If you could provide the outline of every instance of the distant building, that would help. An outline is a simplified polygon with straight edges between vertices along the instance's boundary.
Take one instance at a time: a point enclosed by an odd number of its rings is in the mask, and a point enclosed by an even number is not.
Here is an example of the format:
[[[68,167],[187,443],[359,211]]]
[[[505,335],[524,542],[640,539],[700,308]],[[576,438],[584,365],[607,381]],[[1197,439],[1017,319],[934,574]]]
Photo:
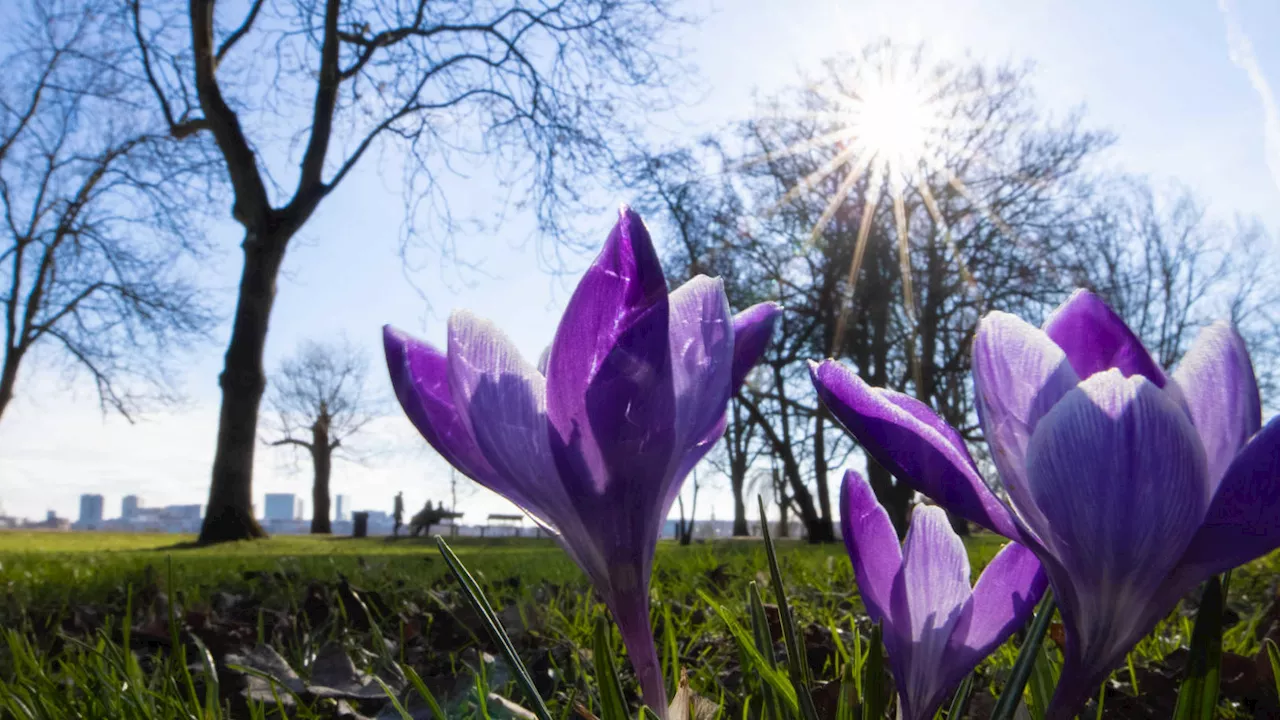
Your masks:
[[[301,499],[292,493],[267,493],[264,499],[265,512],[264,519],[268,521],[292,521],[299,518],[301,514]]]
[[[139,504],[126,517],[105,522],[102,529],[128,531],[167,532],[172,533],[199,531],[203,507],[199,504],[175,505],[160,507],[143,507]]]
[[[198,504],[187,504],[185,505],[173,505],[167,506],[161,509],[162,515],[172,520],[179,521],[200,520],[202,516],[202,505]]]
[[[70,529],[71,524],[68,519],[57,517],[56,512],[49,509],[45,520],[41,521],[24,521],[21,527],[28,529],[33,529],[66,530]]]
[[[121,518],[128,521],[138,515],[139,510],[142,506],[142,502],[139,496],[135,495],[128,495],[123,498],[121,508]]]
[[[80,514],[77,526],[82,529],[96,529],[103,523],[104,499],[101,494],[81,494],[80,499]],[[51,512],[50,520],[54,517]]]
[[[347,520],[346,514],[350,505],[348,495],[340,494],[335,497],[335,514],[334,521],[341,522]]]

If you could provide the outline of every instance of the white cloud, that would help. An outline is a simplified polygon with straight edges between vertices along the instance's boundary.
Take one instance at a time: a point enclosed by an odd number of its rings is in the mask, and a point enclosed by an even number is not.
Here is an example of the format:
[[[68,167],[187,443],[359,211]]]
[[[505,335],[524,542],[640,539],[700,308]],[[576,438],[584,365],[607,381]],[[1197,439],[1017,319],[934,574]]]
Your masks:
[[[1219,0],[1218,5],[1226,23],[1228,48],[1231,61],[1245,73],[1251,85],[1259,97],[1264,113],[1264,140],[1267,163],[1278,190],[1280,187],[1280,107],[1256,56],[1251,42],[1240,23],[1231,0]]]

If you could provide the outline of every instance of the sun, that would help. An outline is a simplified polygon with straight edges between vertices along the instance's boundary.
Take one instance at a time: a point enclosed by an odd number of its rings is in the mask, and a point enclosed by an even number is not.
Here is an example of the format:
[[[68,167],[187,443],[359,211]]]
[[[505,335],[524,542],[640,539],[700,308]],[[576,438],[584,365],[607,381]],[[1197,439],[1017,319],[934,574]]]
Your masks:
[[[857,155],[869,162],[871,173],[887,183],[891,192],[901,192],[904,187],[915,182],[917,173],[927,172],[936,155],[935,148],[942,142],[944,126],[939,105],[931,99],[929,91],[918,79],[878,76],[867,82],[852,95],[841,99],[851,143]]]
[[[899,54],[886,46],[844,71],[835,71],[828,82],[809,86],[820,107],[806,106],[799,119],[816,123],[822,130],[816,135],[765,157],[831,150],[829,157],[792,187],[778,200],[778,207],[825,186],[826,204],[811,231],[811,242],[816,242],[848,198],[860,193],[863,200],[857,237],[831,347],[832,354],[839,352],[855,296],[854,292],[873,221],[883,199],[889,199],[895,224],[906,315],[912,325],[916,324],[906,201],[909,195],[925,209],[936,231],[940,233],[965,282],[975,285],[955,246],[934,192],[942,186],[989,215],[995,214],[973,194],[953,170],[972,153],[963,138],[981,127],[981,118],[971,118],[965,108],[966,93],[949,66],[935,66],[927,71],[920,55]],[[832,193],[827,180],[836,179]]]

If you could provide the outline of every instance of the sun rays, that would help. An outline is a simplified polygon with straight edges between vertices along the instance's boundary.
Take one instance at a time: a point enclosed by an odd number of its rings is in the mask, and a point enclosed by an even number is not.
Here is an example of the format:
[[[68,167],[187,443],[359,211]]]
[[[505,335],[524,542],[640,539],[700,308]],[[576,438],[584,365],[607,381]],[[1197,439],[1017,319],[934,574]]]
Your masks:
[[[911,204],[923,209],[966,285],[975,284],[954,243],[947,217],[947,199],[965,204],[985,216],[1007,235],[1007,228],[995,211],[956,174],[960,167],[983,159],[972,141],[983,132],[983,120],[968,110],[969,94],[948,67],[926,68],[917,56],[900,55],[891,51],[867,57],[850,72],[834,74],[832,82],[810,87],[821,106],[804,110],[801,117],[820,128],[814,135],[769,155],[773,158],[828,151],[831,155],[786,191],[778,202],[779,206],[817,192],[824,192],[826,203],[809,233],[816,243],[847,199],[861,194],[864,199],[855,246],[831,348],[836,355],[847,330],[857,281],[876,213],[885,202],[892,213],[908,322],[914,327],[917,319],[911,269],[910,221],[913,215]]]

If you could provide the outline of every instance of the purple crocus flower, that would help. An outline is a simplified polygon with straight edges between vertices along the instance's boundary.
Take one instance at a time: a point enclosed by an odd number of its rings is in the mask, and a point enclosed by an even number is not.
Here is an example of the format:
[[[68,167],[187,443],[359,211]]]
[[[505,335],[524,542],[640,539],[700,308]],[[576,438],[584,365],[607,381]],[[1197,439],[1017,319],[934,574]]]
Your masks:
[[[981,321],[974,340],[973,363],[979,417],[1008,502],[998,499],[985,484],[958,433],[921,403],[896,392],[868,387],[854,372],[830,360],[812,368],[813,380],[825,404],[865,449],[896,477],[961,516],[1027,546],[1039,557],[1048,575],[1065,625],[1064,667],[1049,717],[1072,718],[1121,659],[1187,592],[1206,579],[1280,547],[1280,421],[1262,427],[1258,388],[1243,340],[1229,324],[1219,323],[1204,329],[1171,377],[1164,374],[1126,324],[1096,296],[1079,290],[1039,329],[1005,313],[992,313]]]
[[[435,450],[461,472],[516,504],[551,531],[591,580],[617,621],[649,707],[666,714],[665,690],[649,621],[649,580],[659,532],[688,472],[724,434],[726,404],[765,349],[780,307],[766,302],[732,317],[721,281],[698,276],[669,293],[659,260],[641,217],[625,206],[603,249],[574,291],[551,346],[538,368],[528,363],[497,327],[466,312],[455,312],[449,319],[446,353],[388,327],[383,336],[392,384],[405,412]]]
[[[966,549],[941,508],[924,505],[916,508],[902,549],[888,514],[878,502],[870,485],[857,472],[847,471],[841,488],[840,507],[843,536],[855,571],[859,591],[870,618],[882,624],[883,640],[897,687],[900,720],[931,720],[952,689],[985,657],[1028,621],[1048,582],[1033,552],[1011,542],[993,558],[974,587],[970,588],[970,567]]]

